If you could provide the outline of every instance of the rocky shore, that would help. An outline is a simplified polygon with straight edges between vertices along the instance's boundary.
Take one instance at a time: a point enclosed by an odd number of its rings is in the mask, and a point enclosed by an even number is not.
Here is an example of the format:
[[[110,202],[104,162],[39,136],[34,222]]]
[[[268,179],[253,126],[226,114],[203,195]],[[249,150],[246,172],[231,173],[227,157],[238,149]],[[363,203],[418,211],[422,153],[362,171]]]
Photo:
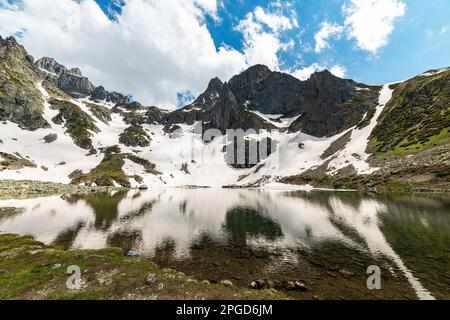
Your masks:
[[[17,198],[15,199],[29,198],[53,195],[58,194],[76,194],[94,192],[110,192],[116,190],[124,189],[125,188],[111,187],[91,187],[48,182],[24,180],[0,180],[0,199],[4,199]]]
[[[372,192],[412,192],[416,193],[425,192],[450,193],[450,145],[443,145],[407,155],[397,154],[377,154],[369,158],[370,167],[379,169],[372,174],[368,175],[357,175],[355,168],[350,165],[333,175],[326,174],[328,164],[323,165],[296,176],[287,177],[280,180],[283,183],[300,185],[305,184],[309,184],[317,188],[342,189],[348,189]]]

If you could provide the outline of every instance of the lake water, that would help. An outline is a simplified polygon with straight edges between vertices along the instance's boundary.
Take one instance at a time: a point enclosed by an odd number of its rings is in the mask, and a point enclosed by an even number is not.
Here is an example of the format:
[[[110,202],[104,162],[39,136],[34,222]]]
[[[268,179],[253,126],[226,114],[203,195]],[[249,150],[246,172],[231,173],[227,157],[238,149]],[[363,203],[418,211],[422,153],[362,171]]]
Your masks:
[[[240,286],[248,286],[252,280],[265,279],[278,283],[300,280],[310,289],[306,292],[286,291],[294,298],[354,299],[358,298],[379,299],[450,299],[450,197],[446,195],[371,195],[348,192],[295,192],[218,189],[173,189],[120,192],[105,194],[68,195],[29,199],[0,200],[0,231],[30,235],[45,243],[71,248],[90,248],[119,247],[126,251],[135,250],[163,267],[170,267],[200,279],[207,279],[213,282],[227,279]],[[368,266],[380,266],[381,274],[381,290],[368,290],[366,283]]]

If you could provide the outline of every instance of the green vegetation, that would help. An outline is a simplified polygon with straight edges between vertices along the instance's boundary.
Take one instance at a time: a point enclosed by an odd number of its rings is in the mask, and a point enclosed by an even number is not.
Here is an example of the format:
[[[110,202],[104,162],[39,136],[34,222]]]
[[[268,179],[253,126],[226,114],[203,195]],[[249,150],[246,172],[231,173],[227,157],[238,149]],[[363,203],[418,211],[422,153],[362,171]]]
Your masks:
[[[423,149],[450,142],[450,93],[448,89],[450,81],[450,70],[440,73],[428,76],[418,76],[412,79],[396,85],[391,101],[388,103],[379,120],[377,125],[373,131],[370,146],[375,152],[402,154],[423,150]]]
[[[281,182],[289,184],[301,185],[308,184],[316,188],[321,188],[341,190],[355,190],[375,192],[432,192],[436,191],[441,192],[445,192],[450,190],[450,184],[448,180],[448,173],[442,173],[442,174],[424,181],[417,180],[412,177],[410,178],[395,174],[389,175],[380,175],[376,174],[368,175],[360,175],[338,176],[321,175],[317,176],[304,174],[302,175],[283,178]]]
[[[124,159],[128,159],[133,162],[142,166],[146,172],[154,175],[161,174],[156,170],[156,166],[147,160],[143,159],[131,154],[125,153],[121,153],[121,149],[117,146],[107,147],[105,151],[105,156],[98,166],[91,170],[89,173],[85,174],[78,170],[72,173],[70,176],[72,184],[77,184],[84,183],[87,185],[91,185],[95,183],[98,186],[114,186],[117,184],[123,187],[128,188],[132,187],[129,181],[129,177],[123,172],[122,168],[125,163]],[[130,176],[133,178],[137,178],[137,181],[140,180],[140,176]]]
[[[171,269],[162,269],[152,262],[139,258],[125,257],[122,250],[113,248],[98,250],[73,250],[65,251],[55,246],[47,246],[28,237],[23,237],[4,233],[0,237],[0,299],[285,299],[286,295],[275,290],[252,290],[224,284],[211,284],[205,281],[199,281],[184,274]],[[70,265],[77,265],[81,271],[81,290],[68,290],[66,283],[69,276],[65,273]],[[147,285],[146,280],[149,274],[154,274],[157,282]]]
[[[43,86],[49,95],[51,97],[54,99],[65,100],[69,100],[72,98],[71,97],[61,90],[52,82],[48,80],[46,80],[43,82]]]
[[[52,119],[53,122],[60,125],[64,124],[67,129],[66,131],[72,138],[75,144],[80,147],[88,150],[93,148],[91,138],[92,134],[91,131],[97,133],[100,131],[95,124],[93,119],[78,106],[70,102],[56,99],[51,99],[49,102],[52,108],[59,111],[59,114]]]
[[[397,154],[401,154],[410,153],[419,150],[423,150],[424,148],[431,147],[441,144],[450,143],[450,126],[441,130],[441,132],[435,135],[430,136],[425,140],[421,142],[416,140],[411,141],[406,138],[401,142],[393,149],[393,153]]]
[[[111,111],[107,108],[103,106],[96,104],[90,103],[86,103],[86,105],[90,110],[93,115],[100,120],[106,124],[108,124],[111,120]]]
[[[104,158],[99,165],[86,174],[82,174],[81,172],[75,172],[71,174],[72,184],[77,184],[84,183],[91,186],[94,182],[97,186],[114,186],[116,183],[123,187],[129,188],[131,186],[129,181],[122,169],[124,162],[124,155],[120,153],[120,148],[116,146],[106,149]]]
[[[127,146],[134,147],[145,147],[150,145],[151,138],[149,136],[145,131],[142,126],[138,125],[133,125],[129,127],[124,131],[124,132],[120,134],[119,138],[119,142]]]
[[[144,167],[146,173],[157,175],[161,174],[162,173],[157,170],[156,169],[156,165],[145,159],[143,159],[131,154],[128,154],[127,157],[129,160]]]
[[[36,85],[41,80],[37,70],[34,67],[32,57],[27,54],[24,48],[17,43],[14,38],[8,38],[0,47],[0,121],[8,120],[18,124],[23,129],[35,131],[40,128],[48,128],[50,124],[42,117],[43,105],[43,98]]]

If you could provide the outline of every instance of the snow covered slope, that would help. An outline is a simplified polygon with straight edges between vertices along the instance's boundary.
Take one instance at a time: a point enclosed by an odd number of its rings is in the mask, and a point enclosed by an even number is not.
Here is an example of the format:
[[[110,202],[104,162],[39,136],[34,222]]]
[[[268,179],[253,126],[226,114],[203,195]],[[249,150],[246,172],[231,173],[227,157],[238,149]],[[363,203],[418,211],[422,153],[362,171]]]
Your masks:
[[[327,163],[328,175],[350,164],[361,174],[374,172],[375,168],[370,168],[366,161],[369,155],[365,151],[370,133],[375,126],[378,118],[393,92],[386,84],[381,92],[378,108],[369,125],[361,129],[354,128],[341,134],[325,139],[316,138],[302,133],[290,133],[286,130],[275,130],[247,137],[256,138],[269,137],[277,142],[277,150],[255,167],[244,169],[236,169],[226,163],[224,151],[225,137],[219,137],[207,144],[203,142],[200,135],[194,132],[195,125],[180,125],[178,130],[172,133],[166,132],[164,125],[141,125],[152,139],[150,147],[127,147],[119,142],[119,136],[128,126],[119,113],[112,113],[110,122],[106,124],[95,117],[87,106],[88,99],[69,100],[91,115],[100,131],[98,133],[92,132],[92,145],[98,153],[89,155],[87,150],[77,147],[62,125],[55,124],[52,120],[58,112],[52,109],[48,101],[51,97],[41,83],[36,83],[44,99],[43,108],[43,116],[52,127],[31,131],[21,130],[17,124],[8,121],[0,127],[2,134],[1,152],[22,157],[31,161],[34,165],[16,169],[0,171],[0,179],[26,179],[67,183],[71,181],[69,175],[77,170],[87,173],[100,164],[105,155],[100,151],[109,146],[118,145],[123,153],[133,154],[154,164],[159,174],[148,174],[143,166],[125,158],[122,170],[130,179],[132,187],[137,187],[143,184],[150,186],[208,186],[217,187],[231,185],[277,187],[278,178],[298,174]],[[348,133],[351,132],[351,137],[344,147],[328,159],[321,157],[331,144]],[[276,120],[279,116],[254,113],[259,117],[272,122],[280,129],[287,128],[296,118]],[[46,143],[43,138],[50,134],[56,134],[58,138],[53,143]],[[135,174],[143,178],[139,182],[134,179]],[[111,104],[102,104],[106,107],[113,108]]]

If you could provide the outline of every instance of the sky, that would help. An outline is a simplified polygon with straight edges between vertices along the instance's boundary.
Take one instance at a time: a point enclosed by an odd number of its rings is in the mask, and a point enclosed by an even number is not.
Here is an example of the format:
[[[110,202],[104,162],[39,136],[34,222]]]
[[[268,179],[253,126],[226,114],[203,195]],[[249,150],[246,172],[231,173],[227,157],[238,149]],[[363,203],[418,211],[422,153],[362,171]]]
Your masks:
[[[0,0],[0,36],[15,36],[35,58],[50,56],[68,67],[78,67],[97,85],[103,85],[108,89],[131,95],[141,103],[172,109],[185,105],[205,90],[210,79],[217,76],[224,82],[253,64],[266,64],[271,70],[289,73],[304,81],[312,72],[328,69],[335,75],[370,84],[381,84],[403,80],[428,70],[450,66],[450,0],[254,0],[250,1],[240,0]]]

